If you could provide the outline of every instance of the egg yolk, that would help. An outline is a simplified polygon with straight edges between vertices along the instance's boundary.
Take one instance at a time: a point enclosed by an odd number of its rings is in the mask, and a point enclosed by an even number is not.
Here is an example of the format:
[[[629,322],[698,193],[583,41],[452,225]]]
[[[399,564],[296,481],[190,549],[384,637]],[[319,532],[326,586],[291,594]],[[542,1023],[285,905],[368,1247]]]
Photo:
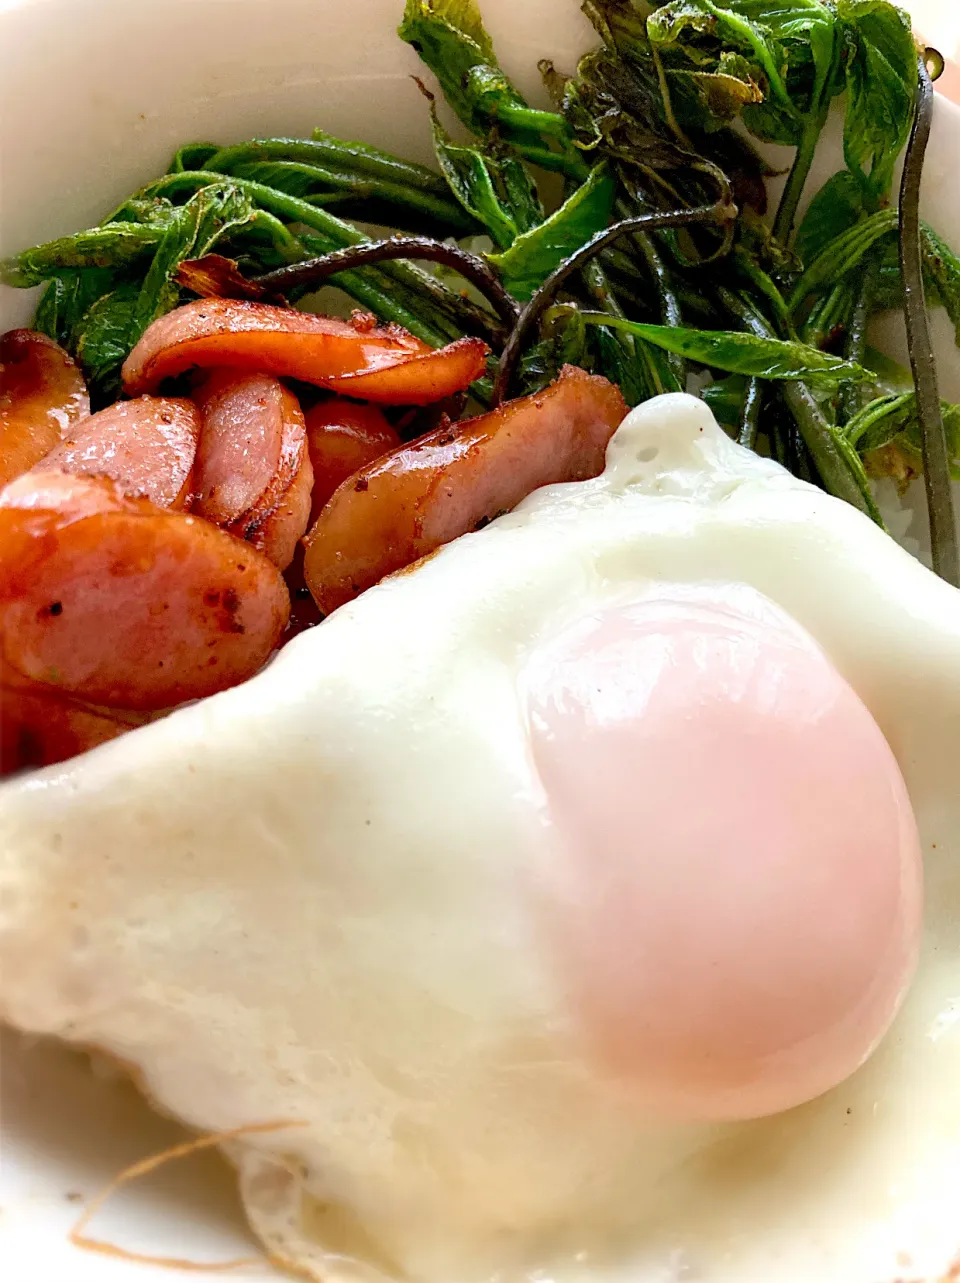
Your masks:
[[[766,598],[740,585],[660,587],[647,598],[602,609],[563,631],[531,659],[525,677],[532,750],[545,795],[552,840],[532,891],[552,957],[588,1056],[648,1109],[682,1119],[745,1119],[779,1111],[815,1097],[843,1080],[865,1060],[891,1023],[916,961],[920,936],[922,870],[918,835],[907,791],[891,749],[863,702],[808,633]]]

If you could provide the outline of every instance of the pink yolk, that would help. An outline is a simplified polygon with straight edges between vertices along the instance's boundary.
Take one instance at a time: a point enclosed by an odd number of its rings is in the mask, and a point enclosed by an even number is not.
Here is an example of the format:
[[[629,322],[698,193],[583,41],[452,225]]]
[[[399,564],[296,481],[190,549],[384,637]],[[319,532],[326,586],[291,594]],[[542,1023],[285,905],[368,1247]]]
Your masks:
[[[538,870],[536,895],[557,967],[589,1054],[647,1108],[683,1119],[746,1119],[782,1110],[819,1095],[855,1071],[888,1028],[915,965],[920,935],[922,870],[918,835],[907,791],[891,749],[862,701],[810,636],[770,601],[745,586],[660,586],[647,600],[602,609],[558,637],[532,660],[526,676],[533,751],[555,836],[549,866]]]

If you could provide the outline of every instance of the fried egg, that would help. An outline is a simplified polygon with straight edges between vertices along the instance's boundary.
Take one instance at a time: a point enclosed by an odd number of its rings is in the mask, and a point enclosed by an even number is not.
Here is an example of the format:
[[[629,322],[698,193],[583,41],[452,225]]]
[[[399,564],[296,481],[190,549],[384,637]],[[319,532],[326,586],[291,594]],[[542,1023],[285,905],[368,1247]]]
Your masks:
[[[960,597],[857,512],[731,442],[696,398],[675,394],[632,411],[614,437],[600,478],[538,491],[513,512],[369,592],[287,647],[258,678],[57,768],[10,782],[0,790],[0,1014],[19,1028],[101,1048],[129,1064],[156,1105],[204,1132],[277,1122],[228,1146],[251,1222],[274,1257],[325,1283],[887,1283],[940,1278],[960,1249]]]

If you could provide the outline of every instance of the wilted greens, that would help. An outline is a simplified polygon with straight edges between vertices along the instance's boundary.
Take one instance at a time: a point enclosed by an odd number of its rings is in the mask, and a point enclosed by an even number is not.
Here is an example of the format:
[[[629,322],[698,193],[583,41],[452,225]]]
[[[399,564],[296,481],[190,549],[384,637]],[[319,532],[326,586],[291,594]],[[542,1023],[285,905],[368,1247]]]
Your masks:
[[[866,473],[908,480],[923,467],[923,413],[910,391],[889,388],[867,359],[866,333],[872,315],[904,304],[901,221],[891,191],[895,167],[910,135],[923,76],[908,17],[887,0],[733,0],[584,0],[599,43],[573,68],[540,67],[553,110],[530,103],[503,72],[475,0],[407,0],[399,31],[439,82],[444,102],[424,88],[436,162],[435,170],[317,130],[311,139],[265,138],[223,148],[203,141],[179,149],[166,175],[134,195],[99,226],[24,252],[3,268],[4,280],[20,287],[48,281],[36,322],[80,359],[99,402],[116,394],[120,363],[149,322],[190,296],[177,281],[180,264],[216,251],[250,278],[369,240],[351,220],[476,246],[520,306],[528,303],[559,270],[562,285],[547,291],[510,385],[517,393],[543,386],[569,360],[614,378],[631,402],[713,377],[703,394],[731,434],[878,518]],[[362,307],[438,346],[468,332],[501,349],[505,324],[454,268],[375,258],[339,271],[332,280]],[[960,259],[931,227],[917,231],[926,295],[946,308],[960,338]],[[843,94],[844,167],[822,184],[799,219],[813,158],[830,109]],[[569,258],[619,219],[715,207],[737,215],[633,230],[564,271]],[[795,149],[781,198],[767,210],[768,162],[757,148],[772,141]],[[950,467],[960,475],[960,409],[943,407]],[[474,393],[489,398],[497,357]],[[286,295],[294,303],[309,287],[302,283]],[[449,111],[468,132],[452,135]]]

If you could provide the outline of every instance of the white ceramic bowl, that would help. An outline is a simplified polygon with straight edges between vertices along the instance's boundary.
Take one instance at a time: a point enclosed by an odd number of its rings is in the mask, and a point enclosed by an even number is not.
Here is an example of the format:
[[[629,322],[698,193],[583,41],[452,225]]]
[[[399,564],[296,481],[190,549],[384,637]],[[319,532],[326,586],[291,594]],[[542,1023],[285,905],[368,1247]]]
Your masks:
[[[189,140],[237,141],[254,136],[305,135],[316,125],[427,161],[430,154],[426,110],[410,76],[423,71],[414,54],[395,35],[403,0],[102,0],[0,0],[0,257],[98,221],[123,195],[161,172],[175,149]],[[151,1113],[129,1084],[92,1077],[86,1060],[57,1047],[28,1048],[8,1034],[3,1053],[3,1145],[0,1175],[0,1260],[5,1283],[159,1283],[184,1277],[181,1271],[146,1267],[77,1250],[66,1237],[82,1205],[128,1163],[174,1144],[183,1134]],[[117,1195],[92,1231],[139,1251],[210,1261],[256,1253],[242,1220],[225,1165],[209,1154]],[[483,13],[507,71],[537,102],[543,99],[535,62],[545,56],[570,69],[593,36],[574,0],[482,0]],[[925,216],[956,245],[960,243],[960,110],[940,102],[926,171]],[[936,322],[944,394],[960,401],[960,360],[943,317]],[[29,321],[34,295],[0,288],[0,330]],[[248,1281],[276,1280],[270,1267],[255,1265],[238,1273]],[[818,162],[822,176],[840,164],[836,151]]]

